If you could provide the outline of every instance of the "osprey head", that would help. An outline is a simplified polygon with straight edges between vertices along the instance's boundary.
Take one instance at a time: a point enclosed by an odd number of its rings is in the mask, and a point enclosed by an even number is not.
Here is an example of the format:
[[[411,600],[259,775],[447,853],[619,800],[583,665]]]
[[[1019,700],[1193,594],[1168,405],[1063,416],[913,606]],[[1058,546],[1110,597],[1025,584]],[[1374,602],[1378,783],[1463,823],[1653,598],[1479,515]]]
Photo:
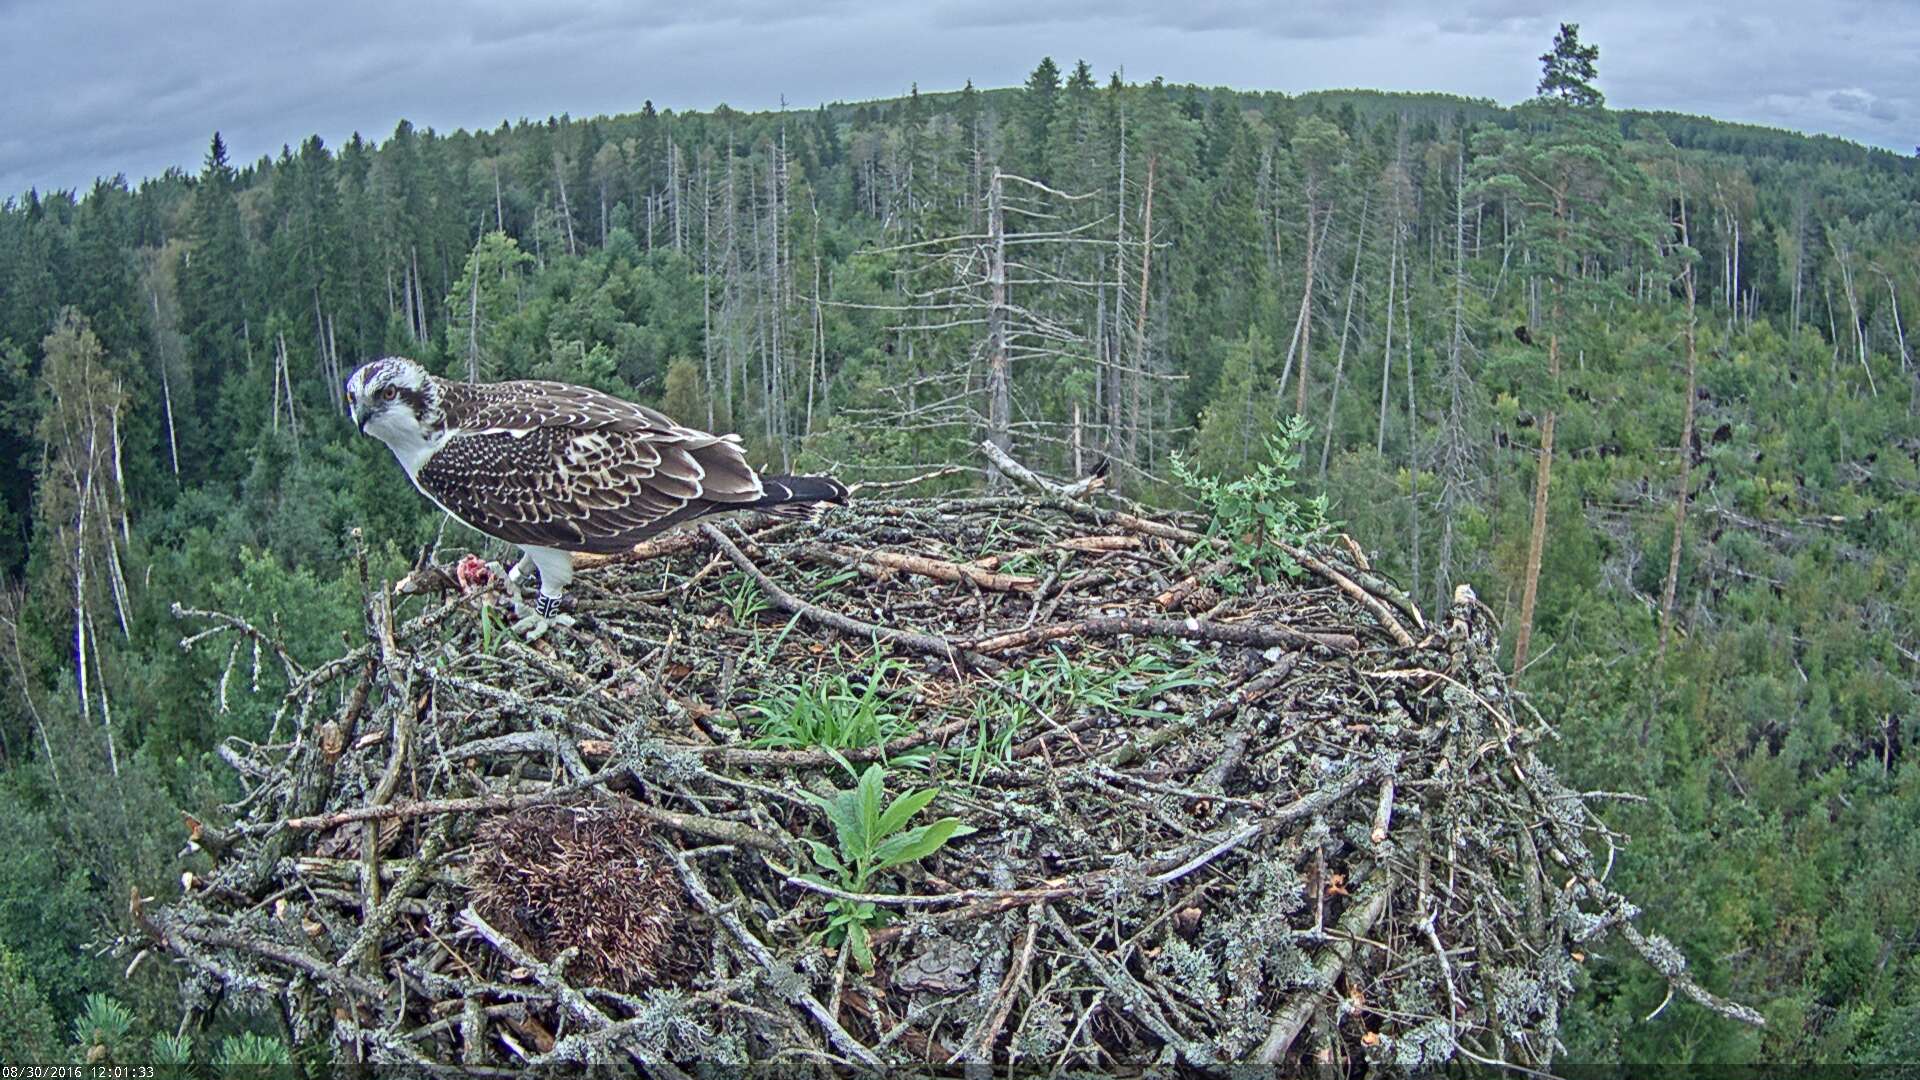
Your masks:
[[[424,441],[441,421],[440,389],[421,365],[407,358],[387,357],[367,363],[356,371],[346,382],[346,396],[353,420],[362,433],[373,435],[392,445]]]

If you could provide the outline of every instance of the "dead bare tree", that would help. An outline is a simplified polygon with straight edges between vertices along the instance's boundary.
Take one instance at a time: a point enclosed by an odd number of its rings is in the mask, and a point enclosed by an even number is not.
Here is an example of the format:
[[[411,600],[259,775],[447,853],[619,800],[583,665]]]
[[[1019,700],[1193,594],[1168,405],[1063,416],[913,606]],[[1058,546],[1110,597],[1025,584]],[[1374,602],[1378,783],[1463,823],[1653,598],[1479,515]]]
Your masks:
[[[1696,395],[1696,293],[1694,261],[1691,256],[1689,225],[1685,199],[1683,195],[1677,224],[1684,256],[1688,260],[1681,276],[1687,304],[1683,333],[1686,369],[1686,382],[1681,439],[1679,446],[1680,466],[1673,508],[1673,528],[1667,570],[1663,586],[1660,613],[1658,656],[1662,660],[1669,640],[1681,557],[1686,510],[1690,495],[1690,472],[1693,450]]]
[[[1451,329],[1443,387],[1446,405],[1438,442],[1436,468],[1440,484],[1441,536],[1435,577],[1436,589],[1445,597],[1457,572],[1454,563],[1454,541],[1460,507],[1471,497],[1473,486],[1473,441],[1468,437],[1472,384],[1466,368],[1467,353],[1473,348],[1468,332],[1466,302],[1469,285],[1466,250],[1467,217],[1465,203],[1466,183],[1464,146],[1456,147],[1454,247],[1454,282]]]
[[[1106,215],[1099,213],[1098,193],[1071,194],[1022,176],[993,169],[985,188],[984,230],[910,241],[874,251],[873,255],[906,259],[902,296],[897,303],[865,304],[816,298],[823,307],[884,311],[901,318],[891,329],[904,341],[909,369],[879,391],[891,399],[889,407],[847,406],[838,414],[854,428],[951,432],[962,446],[985,440],[1004,452],[1018,439],[1051,447],[1057,460],[1070,461],[1074,434],[1071,403],[1062,403],[1057,413],[1035,409],[1031,418],[1021,417],[1021,368],[1037,363],[1054,365],[1049,371],[1098,370],[1103,363],[1095,357],[1102,292],[1113,285],[1095,268],[1080,278],[1069,255],[1109,253],[1128,267],[1146,240],[1118,240]],[[1110,378],[1127,377],[1129,424],[1141,404],[1137,382],[1144,380],[1146,331],[1143,305],[1134,320],[1136,362],[1127,365],[1105,362]],[[965,362],[922,367],[914,350],[915,338]],[[1141,255],[1143,295],[1151,262]],[[997,469],[991,469],[990,485],[1005,486]],[[1036,381],[1029,393],[1058,391]]]
[[[1329,398],[1327,417],[1323,432],[1323,443],[1319,469],[1323,485],[1328,467],[1333,431],[1336,423],[1338,399],[1343,380],[1344,364],[1353,325],[1353,310],[1358,294],[1365,247],[1366,233],[1371,202],[1371,190],[1365,192],[1357,226],[1349,285],[1344,306],[1335,368]]]
[[[1868,359],[1868,348],[1865,327],[1861,315],[1853,265],[1856,253],[1852,241],[1851,230],[1843,223],[1837,223],[1826,231],[1829,247],[1833,254],[1835,267],[1839,272],[1844,296],[1849,313],[1850,338],[1859,363],[1866,375],[1871,393],[1877,398],[1877,388]],[[1834,344],[1838,349],[1839,343],[1836,337]]]
[[[179,332],[173,298],[174,279],[180,243],[176,240],[143,256],[141,271],[153,314],[152,327],[155,363],[162,391],[162,409],[172,473],[178,480],[180,469],[177,430],[171,390],[171,371],[183,352],[182,336]],[[168,298],[163,306],[163,291]]]
[[[290,365],[284,333],[276,333],[273,381],[272,428],[276,433],[280,430],[281,412],[285,412],[287,428],[297,447],[299,443],[299,426],[290,374]]]

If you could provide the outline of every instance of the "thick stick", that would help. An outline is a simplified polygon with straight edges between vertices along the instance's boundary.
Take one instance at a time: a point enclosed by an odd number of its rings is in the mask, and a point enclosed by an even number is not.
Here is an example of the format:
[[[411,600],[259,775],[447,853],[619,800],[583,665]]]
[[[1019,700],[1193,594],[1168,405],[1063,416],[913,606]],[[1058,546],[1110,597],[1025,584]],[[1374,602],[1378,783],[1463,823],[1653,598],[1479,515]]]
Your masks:
[[[968,646],[977,652],[991,654],[1068,637],[1098,637],[1123,635],[1173,637],[1263,648],[1278,646],[1319,645],[1345,654],[1358,650],[1359,641],[1350,635],[1295,630],[1281,625],[1259,625],[1207,622],[1196,619],[1174,619],[1116,616],[1085,618],[1072,622],[1011,632],[971,642]]]
[[[805,988],[806,982],[794,969],[778,960],[772,953],[734,914],[731,905],[723,905],[708,889],[685,855],[675,852],[673,856],[681,878],[689,893],[706,914],[722,924],[747,952],[771,977],[770,985],[790,1003],[808,1013],[821,1026],[836,1049],[861,1065],[877,1069],[882,1063],[875,1054],[846,1031],[832,1014]]]
[[[863,550],[841,545],[828,546],[808,545],[802,552],[836,563],[867,563],[921,576],[954,583],[967,583],[989,591],[1030,593],[1038,586],[1038,579],[1028,576],[997,573],[979,566],[963,564],[907,553]]]
[[[1366,935],[1385,908],[1391,889],[1383,886],[1374,890],[1365,902],[1354,904],[1340,922],[1341,936],[1324,951],[1315,966],[1319,976],[1316,985],[1329,988],[1351,960],[1357,940]],[[1261,1064],[1277,1064],[1286,1054],[1320,999],[1320,994],[1303,990],[1274,1019],[1267,1037],[1254,1058]]]
[[[674,752],[694,755],[711,764],[792,769],[836,766],[841,760],[858,764],[886,760],[922,746],[943,742],[949,738],[975,730],[979,722],[969,717],[894,739],[882,746],[855,747],[837,751],[760,749],[730,746],[706,746],[667,744],[666,748]],[[586,757],[604,759],[613,754],[613,743],[605,740],[581,740],[580,749]]]
[[[413,801],[352,808],[328,814],[289,819],[284,823],[289,830],[324,830],[351,823],[461,813],[494,813],[559,802],[586,791],[625,771],[625,766],[611,766],[579,781],[536,794]],[[621,806],[660,824],[704,838],[777,853],[786,852],[786,846],[766,834],[737,822],[669,811],[615,794]]]

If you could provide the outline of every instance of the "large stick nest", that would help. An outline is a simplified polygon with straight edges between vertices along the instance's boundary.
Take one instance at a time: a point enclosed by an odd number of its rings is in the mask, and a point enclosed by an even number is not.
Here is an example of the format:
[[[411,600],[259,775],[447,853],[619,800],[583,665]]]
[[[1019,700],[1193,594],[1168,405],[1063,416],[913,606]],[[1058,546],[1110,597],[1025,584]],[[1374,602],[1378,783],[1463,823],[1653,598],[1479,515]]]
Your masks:
[[[1236,594],[1220,586],[1217,545],[1184,522],[1093,506],[1075,491],[1028,478],[1036,496],[856,502],[815,522],[704,529],[583,570],[574,586],[576,627],[530,645],[504,632],[497,586],[407,596],[445,573],[426,569],[395,591],[369,588],[364,645],[309,671],[279,652],[292,684],[272,740],[223,746],[247,793],[208,822],[189,820],[207,865],[176,902],[135,906],[144,941],[179,963],[194,1015],[238,999],[276,1009],[296,1040],[329,1040],[342,1060],[508,1067],[555,1061],[1021,1062],[1033,1065],[1549,1061],[1584,952],[1616,933],[1692,1000],[1752,1023],[1759,1018],[1700,990],[1672,945],[1636,930],[1637,909],[1605,885],[1614,837],[1534,753],[1549,727],[1514,697],[1495,661],[1490,614],[1463,587],[1442,620],[1428,621],[1349,544],[1289,549],[1302,574]],[[857,897],[815,870],[806,841],[836,842],[818,802],[884,759],[888,794],[938,788],[921,821],[951,814],[973,829],[924,859],[875,875]],[[872,973],[829,942],[829,905],[874,911]],[[795,743],[861,727],[886,745],[828,751]],[[278,651],[270,636],[233,616],[186,611],[208,625]]]

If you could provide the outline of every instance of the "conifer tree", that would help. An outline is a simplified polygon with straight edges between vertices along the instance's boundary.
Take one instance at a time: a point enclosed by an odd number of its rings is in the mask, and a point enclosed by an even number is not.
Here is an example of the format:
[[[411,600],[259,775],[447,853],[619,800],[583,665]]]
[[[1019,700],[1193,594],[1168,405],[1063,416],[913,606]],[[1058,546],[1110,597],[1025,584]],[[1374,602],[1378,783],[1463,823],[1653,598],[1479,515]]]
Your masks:
[[[1603,95],[1587,81],[1595,74],[1596,47],[1579,45],[1576,25],[1562,25],[1553,50],[1544,55],[1540,96],[1518,108],[1523,124],[1521,132],[1489,131],[1476,140],[1476,167],[1484,194],[1504,198],[1523,218],[1524,277],[1547,294],[1545,321],[1546,378],[1537,398],[1539,447],[1513,657],[1515,671],[1524,667],[1530,653],[1547,525],[1556,430],[1562,395],[1562,361],[1579,329],[1575,316],[1593,305],[1570,306],[1570,295],[1606,288],[1604,258],[1618,243],[1646,240],[1629,195],[1639,176],[1622,155],[1620,130],[1602,109]]]
[[[248,306],[249,255],[235,191],[235,176],[221,135],[214,134],[196,190],[189,225],[189,244],[180,277],[180,325],[187,341],[193,379],[174,402],[183,416],[198,422],[180,424],[182,471],[189,480],[200,479],[226,461],[238,426],[213,423],[226,382],[247,375],[249,343]]]
[[[1578,23],[1561,23],[1549,52],[1541,55],[1543,74],[1537,88],[1537,97],[1546,100],[1555,100],[1583,108],[1601,108],[1604,104],[1604,95],[1592,84],[1597,77],[1598,46],[1581,44]]]
[[[1046,183],[1052,179],[1049,145],[1055,110],[1061,91],[1061,72],[1051,57],[1044,57],[1027,79],[1015,111],[1017,143],[1014,162],[1017,170],[1029,177]]]

